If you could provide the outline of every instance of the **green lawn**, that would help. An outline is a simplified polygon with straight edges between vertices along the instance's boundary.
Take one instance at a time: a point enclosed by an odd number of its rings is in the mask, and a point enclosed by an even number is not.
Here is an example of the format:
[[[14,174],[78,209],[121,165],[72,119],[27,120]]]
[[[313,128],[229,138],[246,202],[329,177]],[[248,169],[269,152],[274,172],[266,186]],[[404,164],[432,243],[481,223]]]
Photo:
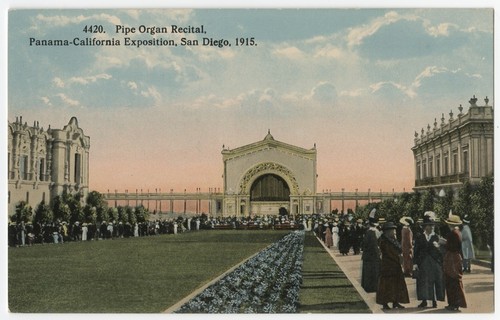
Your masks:
[[[300,291],[300,306],[298,310],[301,313],[370,313],[370,310],[364,301],[341,270],[319,242],[311,233],[307,233],[305,239],[303,271],[302,269],[303,281]]]
[[[174,235],[59,244],[36,245],[32,247],[8,248],[8,295],[10,312],[58,313],[62,312],[137,313],[162,312],[196,289],[241,261],[281,238],[288,231],[263,231],[226,230],[222,231],[203,231]]]

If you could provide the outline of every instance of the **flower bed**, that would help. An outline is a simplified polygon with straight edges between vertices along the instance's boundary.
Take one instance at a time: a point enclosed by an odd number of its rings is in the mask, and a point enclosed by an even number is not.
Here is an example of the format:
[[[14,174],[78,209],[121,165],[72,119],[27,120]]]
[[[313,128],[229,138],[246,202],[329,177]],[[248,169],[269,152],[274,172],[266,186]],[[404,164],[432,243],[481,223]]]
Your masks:
[[[176,313],[295,313],[298,305],[300,285],[302,281],[302,273],[304,231],[294,231],[260,252],[233,271],[179,308]]]

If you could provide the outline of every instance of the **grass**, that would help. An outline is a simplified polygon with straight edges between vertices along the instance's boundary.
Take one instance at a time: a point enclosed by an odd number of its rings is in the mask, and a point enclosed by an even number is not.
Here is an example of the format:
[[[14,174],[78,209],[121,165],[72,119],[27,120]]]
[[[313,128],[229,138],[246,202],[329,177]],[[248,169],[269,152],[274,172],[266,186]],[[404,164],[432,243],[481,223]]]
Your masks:
[[[226,230],[222,231],[204,231],[181,234],[138,238],[42,245],[18,248],[8,248],[8,290],[9,308],[11,312],[62,313],[155,313],[162,312],[193,291],[241,261],[281,238],[288,231],[263,231]]]
[[[300,292],[300,306],[298,310],[301,313],[370,313],[371,311],[351,283],[318,241],[311,233],[307,233],[305,239],[303,271],[302,269],[303,281]]]

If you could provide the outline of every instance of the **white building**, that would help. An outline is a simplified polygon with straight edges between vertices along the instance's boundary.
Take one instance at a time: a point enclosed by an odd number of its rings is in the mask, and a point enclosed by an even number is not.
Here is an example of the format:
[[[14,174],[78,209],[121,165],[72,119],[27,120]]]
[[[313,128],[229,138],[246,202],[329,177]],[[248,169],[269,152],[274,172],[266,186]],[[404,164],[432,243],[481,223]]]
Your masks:
[[[470,106],[468,112],[464,114],[462,106],[459,107],[459,112],[455,117],[452,110],[446,120],[443,113],[439,123],[435,118],[433,126],[427,124],[427,131],[422,129],[420,135],[416,132],[412,149],[415,161],[415,190],[421,190],[431,188],[438,190],[442,188],[450,188],[454,189],[461,186],[467,180],[474,184],[479,183],[482,177],[494,175],[494,116],[493,107],[488,105],[488,98],[484,99],[485,106],[477,106],[477,98],[473,97],[469,100]]]
[[[278,214],[281,207],[286,209],[288,213],[293,214],[301,213],[310,214],[315,212],[316,179],[317,181],[316,166],[317,151],[315,146],[309,150],[281,142],[274,139],[269,131],[263,140],[231,150],[223,147],[222,153],[224,166],[223,182],[224,186],[224,196],[221,211],[226,215],[251,215]]]
[[[44,130],[36,120],[32,127],[22,122],[22,116],[12,123],[8,122],[8,212],[11,216],[15,211],[15,206],[21,201],[25,201],[34,208],[42,201],[49,203],[51,199],[64,192],[73,193],[81,193],[84,199],[88,193],[89,173],[89,158],[90,138],[84,134],[82,129],[78,125],[78,121],[74,116],[63,129],[50,129]]]

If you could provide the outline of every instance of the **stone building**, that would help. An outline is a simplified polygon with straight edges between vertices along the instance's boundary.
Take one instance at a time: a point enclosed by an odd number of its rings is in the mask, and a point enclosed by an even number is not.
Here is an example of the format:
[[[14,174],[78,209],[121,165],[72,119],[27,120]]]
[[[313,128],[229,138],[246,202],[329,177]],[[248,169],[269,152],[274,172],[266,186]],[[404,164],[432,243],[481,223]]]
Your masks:
[[[488,105],[489,100],[486,96],[484,106],[478,106],[476,96],[469,100],[470,106],[468,112],[463,114],[463,108],[460,104],[459,113],[455,116],[452,110],[446,120],[443,112],[439,123],[435,118],[433,125],[427,124],[427,130],[422,129],[420,134],[415,132],[414,146],[412,148],[415,164],[415,185],[414,190],[422,190],[434,187],[436,191],[449,188],[455,189],[463,184],[467,180],[474,184],[478,183],[482,177],[493,175],[494,169],[494,126],[493,107]]]
[[[233,149],[223,148],[222,152],[224,167],[223,181],[224,185],[224,198],[218,211],[222,211],[226,215],[249,215],[278,214],[280,209],[286,209],[289,214],[303,213],[310,214],[315,212],[315,202],[317,177],[316,170],[316,158],[317,154],[316,147],[306,149],[275,140],[269,131],[263,140]]]
[[[51,199],[65,191],[69,193],[81,193],[85,198],[88,193],[89,175],[89,156],[90,138],[84,134],[82,129],[78,125],[77,117],[72,117],[67,125],[62,129],[50,129],[44,130],[36,120],[32,127],[22,122],[22,117],[16,118],[16,122],[8,123],[8,212],[11,216],[15,211],[15,206],[21,201],[26,201],[34,208],[42,201],[49,203]]]

